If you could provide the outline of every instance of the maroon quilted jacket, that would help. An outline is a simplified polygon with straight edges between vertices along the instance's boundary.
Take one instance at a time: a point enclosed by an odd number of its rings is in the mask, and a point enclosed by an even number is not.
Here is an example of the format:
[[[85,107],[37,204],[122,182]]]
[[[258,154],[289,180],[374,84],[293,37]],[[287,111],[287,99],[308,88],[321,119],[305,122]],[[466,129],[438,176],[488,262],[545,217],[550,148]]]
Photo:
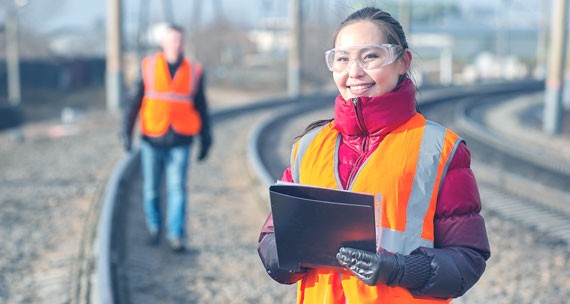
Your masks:
[[[406,273],[403,279],[413,294],[444,298],[459,297],[477,282],[484,271],[487,260],[490,256],[490,249],[485,227],[484,219],[480,215],[481,203],[475,178],[470,166],[470,153],[465,144],[461,142],[450,164],[438,197],[434,222],[435,238],[434,248],[418,248],[406,257]],[[339,152],[338,166],[341,183],[345,189],[355,176],[359,168],[378,146],[385,136],[415,114],[415,88],[410,80],[406,79],[391,92],[379,97],[362,97],[358,99],[356,108],[353,101],[345,101],[340,95],[336,98],[334,119],[336,129],[342,133],[342,140]],[[258,251],[269,274],[277,281],[283,283],[293,283],[301,278],[302,274],[291,274],[278,270],[271,214],[262,229]],[[282,181],[292,181],[290,168],[283,173]]]

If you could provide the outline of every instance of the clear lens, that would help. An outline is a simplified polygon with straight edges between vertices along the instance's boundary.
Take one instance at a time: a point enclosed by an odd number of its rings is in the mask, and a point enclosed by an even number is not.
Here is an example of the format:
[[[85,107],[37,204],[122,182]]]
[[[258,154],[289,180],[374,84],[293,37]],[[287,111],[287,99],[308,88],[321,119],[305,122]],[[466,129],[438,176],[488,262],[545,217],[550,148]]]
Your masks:
[[[358,62],[363,69],[368,70],[376,69],[392,63],[401,55],[403,49],[400,45],[386,44],[381,45],[369,45],[339,49],[331,49],[325,53],[325,58],[327,66],[332,72],[347,72],[353,60]]]

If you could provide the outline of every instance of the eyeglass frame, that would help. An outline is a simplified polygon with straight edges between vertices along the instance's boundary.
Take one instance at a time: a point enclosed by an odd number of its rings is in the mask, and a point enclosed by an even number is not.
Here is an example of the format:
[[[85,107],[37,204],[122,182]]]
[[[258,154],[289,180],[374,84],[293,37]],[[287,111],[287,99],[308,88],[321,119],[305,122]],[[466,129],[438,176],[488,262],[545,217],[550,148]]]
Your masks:
[[[339,73],[343,73],[348,71],[351,66],[350,61],[354,61],[358,62],[361,67],[365,70],[372,70],[380,68],[388,65],[394,62],[404,53],[405,49],[401,45],[395,44],[365,44],[367,45],[362,45],[345,48],[340,49],[334,48],[329,50],[325,52],[325,62],[328,69],[332,72]],[[365,67],[366,63],[364,63],[358,58],[350,58],[345,70],[338,72],[333,70],[333,66],[332,62],[329,66],[329,54],[334,51],[352,48],[356,48],[354,47],[358,47],[361,49],[368,47],[379,47],[385,49],[389,55],[389,59],[381,65],[377,67],[369,69]]]

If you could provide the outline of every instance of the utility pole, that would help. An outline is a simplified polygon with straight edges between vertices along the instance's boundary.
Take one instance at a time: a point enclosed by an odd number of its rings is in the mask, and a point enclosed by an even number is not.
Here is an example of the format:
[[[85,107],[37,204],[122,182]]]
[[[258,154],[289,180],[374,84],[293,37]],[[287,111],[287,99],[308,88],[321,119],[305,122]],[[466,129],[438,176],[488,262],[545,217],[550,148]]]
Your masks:
[[[22,1],[11,1],[7,5],[8,7],[6,11],[5,20],[6,56],[8,96],[8,101],[15,111],[16,120],[18,125],[12,128],[10,135],[11,139],[17,142],[24,142],[24,135],[19,125],[22,121],[20,106],[21,106],[21,97],[20,74],[19,66],[20,62],[19,57],[19,31],[18,8],[27,5],[28,1],[24,0]]]
[[[301,60],[302,38],[302,13],[301,0],[291,0],[290,5],[290,16],[292,25],[291,27],[290,44],[288,54],[288,79],[287,83],[288,95],[291,97],[298,97],[301,93]]]
[[[567,39],[566,35],[567,19],[567,0],[553,0],[551,32],[550,39],[550,53],[548,59],[548,70],[547,75],[544,112],[543,127],[546,132],[552,135],[559,134],[561,130],[562,110],[562,84],[564,77],[564,71],[566,56]]]
[[[113,113],[119,110],[121,101],[123,94],[123,75],[122,44],[121,0],[107,0],[107,37],[106,72],[106,88],[107,110]]]
[[[11,105],[15,107],[19,107],[21,100],[20,74],[19,67],[19,45],[18,22],[18,14],[16,6],[10,3],[8,6],[7,13],[5,17],[5,27],[6,49],[6,56],[8,95],[8,100]]]
[[[139,17],[137,35],[137,62],[140,62],[145,55],[148,45],[149,17],[148,18],[150,6],[149,0],[141,0],[139,3]]]

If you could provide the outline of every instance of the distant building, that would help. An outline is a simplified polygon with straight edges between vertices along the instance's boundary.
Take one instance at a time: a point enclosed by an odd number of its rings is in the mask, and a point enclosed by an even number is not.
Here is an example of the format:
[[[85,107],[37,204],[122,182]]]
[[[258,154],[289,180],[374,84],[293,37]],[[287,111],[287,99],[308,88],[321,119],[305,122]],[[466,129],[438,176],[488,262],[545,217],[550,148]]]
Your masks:
[[[67,58],[104,58],[106,54],[106,37],[105,32],[100,29],[79,29],[71,27],[66,28],[62,28],[46,36],[47,44],[49,50],[52,56]]]

